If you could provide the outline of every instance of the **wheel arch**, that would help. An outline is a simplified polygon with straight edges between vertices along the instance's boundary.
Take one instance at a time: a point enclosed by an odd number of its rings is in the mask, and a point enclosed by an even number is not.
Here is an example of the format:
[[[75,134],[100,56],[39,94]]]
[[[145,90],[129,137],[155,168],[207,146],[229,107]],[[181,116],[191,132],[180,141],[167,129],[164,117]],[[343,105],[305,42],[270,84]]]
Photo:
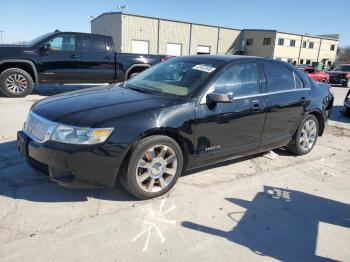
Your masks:
[[[158,129],[153,129],[146,132],[145,132],[134,139],[126,150],[126,154],[124,155],[118,172],[116,175],[115,180],[115,184],[117,184],[120,173],[125,171],[127,167],[131,154],[137,143],[138,142],[143,139],[147,137],[158,135],[161,135],[169,137],[175,140],[178,145],[179,145],[181,149],[183,154],[184,166],[183,171],[185,171],[189,161],[189,155],[193,152],[193,148],[191,145],[191,143],[180,134],[173,129],[171,128],[156,128]]]
[[[321,136],[323,135],[325,127],[325,119],[323,113],[317,110],[312,110],[314,111],[310,111],[308,115],[313,115],[317,118],[319,125],[319,130],[318,135]]]
[[[27,72],[32,78],[34,83],[38,83],[38,75],[37,70],[34,63],[32,61],[23,59],[6,59],[8,60],[4,60],[0,61],[0,74],[6,70],[12,68],[18,68],[23,70]]]
[[[132,73],[141,72],[151,67],[151,65],[147,64],[134,64],[132,65],[126,70],[125,75],[125,80],[129,79],[129,77]],[[138,70],[143,69],[140,71]]]

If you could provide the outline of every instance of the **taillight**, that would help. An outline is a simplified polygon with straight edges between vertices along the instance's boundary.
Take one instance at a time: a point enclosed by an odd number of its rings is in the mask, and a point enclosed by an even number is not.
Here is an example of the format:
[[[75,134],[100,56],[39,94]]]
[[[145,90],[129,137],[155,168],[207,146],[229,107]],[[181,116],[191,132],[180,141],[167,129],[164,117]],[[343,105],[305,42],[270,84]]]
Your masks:
[[[350,79],[350,72],[348,73],[347,73],[345,77],[348,79]]]

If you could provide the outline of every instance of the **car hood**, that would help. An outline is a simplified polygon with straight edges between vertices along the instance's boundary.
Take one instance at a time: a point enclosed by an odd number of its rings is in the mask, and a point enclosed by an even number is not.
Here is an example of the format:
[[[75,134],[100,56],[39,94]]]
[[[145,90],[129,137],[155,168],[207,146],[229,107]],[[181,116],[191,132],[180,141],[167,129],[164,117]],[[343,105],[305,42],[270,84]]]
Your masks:
[[[104,123],[136,113],[168,106],[174,104],[176,99],[160,96],[151,95],[115,86],[114,85],[86,89],[54,96],[41,100],[32,106],[32,111],[40,116],[52,121],[63,124],[84,127],[94,127],[103,126]]]
[[[343,71],[327,71],[326,73],[330,75],[341,75],[346,74],[349,72]]]

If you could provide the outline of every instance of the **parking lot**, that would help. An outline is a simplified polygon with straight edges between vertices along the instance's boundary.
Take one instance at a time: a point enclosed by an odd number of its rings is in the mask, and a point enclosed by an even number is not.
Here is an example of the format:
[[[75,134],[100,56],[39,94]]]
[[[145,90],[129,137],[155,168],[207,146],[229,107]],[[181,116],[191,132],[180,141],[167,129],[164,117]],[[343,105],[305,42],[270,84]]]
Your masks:
[[[19,99],[0,97],[1,122],[0,127],[0,261],[60,261],[69,260],[102,261],[158,261],[166,259],[170,261],[235,261],[239,259],[245,261],[350,261],[350,119],[339,114],[347,89],[334,86],[335,102],[334,111],[324,136],[320,137],[313,151],[308,155],[296,157],[281,149],[268,153],[226,162],[204,169],[192,171],[185,174],[170,193],[163,197],[147,201],[137,201],[120,187],[116,189],[71,189],[60,187],[35,173],[17,153],[16,144],[16,131],[21,129],[29,108],[35,101],[56,93],[61,87],[39,91],[35,94]]]

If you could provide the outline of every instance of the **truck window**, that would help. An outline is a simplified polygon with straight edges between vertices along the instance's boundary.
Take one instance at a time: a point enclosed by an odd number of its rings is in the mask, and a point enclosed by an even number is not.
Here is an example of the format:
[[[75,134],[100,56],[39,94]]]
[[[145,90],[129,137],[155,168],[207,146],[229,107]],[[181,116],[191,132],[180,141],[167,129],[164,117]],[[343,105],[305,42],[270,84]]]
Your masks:
[[[72,52],[76,51],[76,41],[75,36],[71,35],[61,35],[57,36],[48,41],[47,44],[49,44],[51,48],[50,50],[53,51],[61,51]]]
[[[82,36],[82,52],[92,52],[97,53],[102,52],[106,52],[106,45],[105,38],[101,36],[91,36],[86,35]]]

